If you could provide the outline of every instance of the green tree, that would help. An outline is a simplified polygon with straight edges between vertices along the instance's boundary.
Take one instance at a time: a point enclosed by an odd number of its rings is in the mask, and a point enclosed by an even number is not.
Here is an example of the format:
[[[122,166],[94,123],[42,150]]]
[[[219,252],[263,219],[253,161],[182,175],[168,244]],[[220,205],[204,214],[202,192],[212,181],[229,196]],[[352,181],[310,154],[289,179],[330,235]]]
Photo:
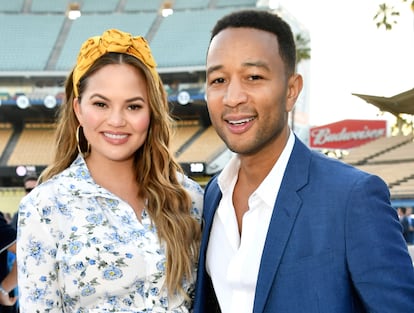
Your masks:
[[[300,33],[296,33],[298,34],[295,34],[296,54],[296,64],[300,64],[299,63],[304,60],[309,60],[311,57],[311,49],[309,46],[310,41],[308,37],[306,37]],[[291,126],[292,130],[295,130],[295,108],[292,109],[290,116]]]
[[[309,39],[304,37],[302,34],[299,33],[295,35],[296,50],[296,54],[297,64],[298,64],[303,60],[307,60],[311,58],[311,49],[309,46],[310,41]]]
[[[386,30],[391,30],[393,26],[393,25],[397,24],[398,17],[400,16],[400,12],[393,6],[389,4],[385,3],[381,4],[380,4],[377,12],[373,18],[376,24],[377,28],[379,28],[383,25]],[[414,0],[401,0],[402,2],[406,2],[411,1],[411,9],[414,13]]]

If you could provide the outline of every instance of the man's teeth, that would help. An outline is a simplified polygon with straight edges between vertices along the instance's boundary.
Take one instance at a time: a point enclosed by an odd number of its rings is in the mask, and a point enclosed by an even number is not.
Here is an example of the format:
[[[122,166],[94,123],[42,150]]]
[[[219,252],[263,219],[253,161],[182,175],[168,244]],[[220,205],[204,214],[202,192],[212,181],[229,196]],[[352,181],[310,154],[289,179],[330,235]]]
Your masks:
[[[246,123],[254,119],[252,118],[248,118],[244,119],[235,121],[229,121],[230,124],[236,125]]]

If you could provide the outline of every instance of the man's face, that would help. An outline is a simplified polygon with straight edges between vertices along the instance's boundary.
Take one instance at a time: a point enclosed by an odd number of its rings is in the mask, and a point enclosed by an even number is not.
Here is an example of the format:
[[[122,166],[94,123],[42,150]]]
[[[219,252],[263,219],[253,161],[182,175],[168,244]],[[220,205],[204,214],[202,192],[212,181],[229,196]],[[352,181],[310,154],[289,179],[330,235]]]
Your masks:
[[[288,112],[292,110],[296,99],[290,100],[290,84],[291,78],[287,76],[284,63],[279,54],[279,47],[277,37],[272,33],[251,28],[227,28],[219,33],[212,39],[207,56],[207,67],[206,90],[209,113],[214,127],[219,135],[231,150],[242,155],[253,155],[278,145],[278,139],[283,130],[287,128],[288,118]]]
[[[35,180],[29,180],[24,183],[24,188],[26,192],[27,193],[28,193],[37,185],[37,181]]]

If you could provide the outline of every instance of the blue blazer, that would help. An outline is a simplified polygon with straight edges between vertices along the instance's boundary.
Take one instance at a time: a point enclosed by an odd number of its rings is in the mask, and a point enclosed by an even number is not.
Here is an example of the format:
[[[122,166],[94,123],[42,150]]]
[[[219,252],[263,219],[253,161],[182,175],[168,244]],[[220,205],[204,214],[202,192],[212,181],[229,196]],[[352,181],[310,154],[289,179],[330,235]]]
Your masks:
[[[414,268],[405,243],[396,210],[390,206],[388,189],[384,181],[376,176],[365,173],[340,161],[329,158],[317,152],[312,151],[296,138],[294,147],[284,175],[274,207],[262,255],[257,282],[253,313],[265,312],[270,313],[354,313],[359,312],[414,313]],[[221,196],[216,176],[206,185],[204,209],[204,224],[198,270],[194,309],[194,313],[206,313],[219,312],[210,277],[206,272],[205,263],[206,251],[213,218]]]

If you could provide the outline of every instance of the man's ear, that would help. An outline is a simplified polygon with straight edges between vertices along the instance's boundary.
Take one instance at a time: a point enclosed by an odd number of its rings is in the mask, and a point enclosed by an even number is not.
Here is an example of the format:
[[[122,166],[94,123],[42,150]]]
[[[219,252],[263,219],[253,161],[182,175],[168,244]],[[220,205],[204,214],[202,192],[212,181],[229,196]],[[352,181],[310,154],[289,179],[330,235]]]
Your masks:
[[[286,104],[286,108],[288,112],[292,111],[303,87],[303,79],[301,75],[299,74],[294,74],[289,78],[288,83],[287,97],[286,99],[287,103]]]

